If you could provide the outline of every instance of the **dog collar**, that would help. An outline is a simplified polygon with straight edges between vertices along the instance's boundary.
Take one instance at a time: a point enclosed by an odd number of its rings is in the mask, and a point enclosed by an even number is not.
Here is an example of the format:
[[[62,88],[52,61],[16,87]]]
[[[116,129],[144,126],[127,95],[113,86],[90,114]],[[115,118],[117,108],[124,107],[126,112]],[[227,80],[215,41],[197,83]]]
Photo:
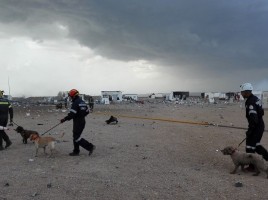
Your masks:
[[[34,140],[38,138],[38,135],[35,135],[35,134],[31,136],[31,140]]]
[[[231,153],[231,155],[233,155],[237,149],[234,149]]]

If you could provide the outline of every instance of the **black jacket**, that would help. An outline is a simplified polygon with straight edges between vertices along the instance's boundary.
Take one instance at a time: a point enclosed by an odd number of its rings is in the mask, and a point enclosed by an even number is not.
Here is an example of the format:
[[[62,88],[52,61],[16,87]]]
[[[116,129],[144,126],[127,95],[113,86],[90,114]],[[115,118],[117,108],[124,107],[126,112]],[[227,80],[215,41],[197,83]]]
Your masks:
[[[8,112],[10,116],[10,119],[12,122],[13,118],[13,110],[12,106],[8,100],[3,98],[0,98],[0,119],[4,120],[8,120]]]
[[[70,110],[68,114],[64,119],[66,120],[70,120],[73,119],[75,121],[85,120],[85,115],[86,117],[89,113],[89,110],[87,104],[78,96],[76,96],[72,101],[72,105]]]
[[[264,109],[263,111],[261,100],[257,97],[252,94],[253,95],[249,96],[245,103],[246,111],[246,117],[248,121],[248,129],[252,131],[257,128],[261,126],[264,126],[263,118],[262,117],[264,114]]]

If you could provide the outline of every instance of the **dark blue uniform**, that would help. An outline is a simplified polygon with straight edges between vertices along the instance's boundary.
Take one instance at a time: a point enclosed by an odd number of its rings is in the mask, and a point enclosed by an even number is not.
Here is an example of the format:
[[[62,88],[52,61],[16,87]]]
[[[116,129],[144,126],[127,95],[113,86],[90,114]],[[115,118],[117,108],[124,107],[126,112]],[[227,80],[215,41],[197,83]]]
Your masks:
[[[257,152],[258,154],[262,155],[265,160],[268,160],[268,153],[266,150],[260,143],[265,127],[263,119],[264,111],[262,107],[262,104],[260,99],[252,94],[247,99],[245,103],[246,111],[246,117],[248,121],[248,127],[246,143],[246,152],[249,153],[253,153]]]
[[[2,126],[6,127],[8,123],[8,113],[10,116],[10,121],[13,121],[13,110],[12,106],[8,100],[0,97],[0,126]],[[10,145],[11,143],[11,142],[8,136],[5,132],[4,130],[0,130],[0,148],[3,149],[3,139],[6,143],[6,147]]]
[[[73,119],[73,142],[74,148],[73,153],[75,154],[79,154],[80,150],[79,151],[79,146],[81,146],[90,152],[92,152],[94,147],[94,145],[83,138],[82,139],[81,135],[85,127],[86,121],[85,122],[85,117],[89,114],[89,110],[86,103],[78,96],[75,96],[73,100],[72,101],[72,105],[70,111],[66,117],[64,119],[69,121],[69,120]]]

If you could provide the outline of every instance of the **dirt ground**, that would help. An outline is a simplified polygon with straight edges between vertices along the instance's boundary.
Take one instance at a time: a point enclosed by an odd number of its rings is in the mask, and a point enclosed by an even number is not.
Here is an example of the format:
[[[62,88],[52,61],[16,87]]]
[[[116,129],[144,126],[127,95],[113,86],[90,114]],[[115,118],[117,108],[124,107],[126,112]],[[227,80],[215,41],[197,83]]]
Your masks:
[[[87,122],[83,137],[95,144],[97,148],[91,156],[83,149],[78,157],[67,156],[72,150],[72,121],[61,124],[45,135],[51,135],[59,140],[56,146],[57,152],[54,158],[46,157],[41,150],[38,157],[34,157],[35,148],[33,143],[23,144],[21,136],[12,129],[7,132],[13,143],[8,149],[0,152],[1,169],[0,174],[0,200],[57,199],[71,200],[96,199],[126,199],[130,200],[161,199],[214,200],[229,199],[233,200],[249,199],[253,200],[268,199],[267,185],[268,181],[263,171],[257,178],[250,173],[245,173],[240,170],[234,175],[228,173],[234,168],[230,156],[224,156],[219,150],[228,145],[237,146],[245,137],[245,130],[182,123],[165,121],[135,118],[129,118],[132,116],[144,118],[156,118],[196,122],[206,122],[231,126],[247,127],[247,122],[245,118],[245,110],[242,103],[195,104],[187,105],[156,103],[139,104],[95,105],[94,112],[87,117]],[[14,122],[22,126],[26,129],[35,130],[41,134],[48,130],[55,125],[67,114],[67,110],[56,110],[51,106],[35,106],[29,107],[14,107]],[[111,115],[117,116],[119,121],[118,125],[108,125],[104,122]],[[268,139],[267,132],[265,132],[261,143],[268,148]],[[236,182],[242,182],[242,187],[235,187]],[[245,143],[238,148],[244,152]],[[267,126],[268,124],[267,113],[264,118]],[[63,138],[58,137],[64,132],[65,134]]]

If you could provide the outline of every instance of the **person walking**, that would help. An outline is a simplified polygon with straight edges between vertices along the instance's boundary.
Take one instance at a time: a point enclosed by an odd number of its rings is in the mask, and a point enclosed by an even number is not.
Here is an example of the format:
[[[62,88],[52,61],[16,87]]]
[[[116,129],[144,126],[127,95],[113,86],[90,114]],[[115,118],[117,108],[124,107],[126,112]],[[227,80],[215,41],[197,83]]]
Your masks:
[[[91,95],[89,98],[89,105],[90,111],[93,111],[94,105],[94,99]]]
[[[96,147],[91,143],[88,142],[88,141],[81,137],[81,135],[85,127],[86,122],[85,117],[89,114],[89,110],[87,104],[81,99],[79,95],[79,91],[75,89],[73,89],[69,91],[68,96],[71,98],[72,102],[71,108],[67,116],[60,120],[61,124],[67,121],[73,120],[73,144],[74,148],[72,152],[68,155],[73,156],[78,156],[80,152],[79,145],[88,151],[89,151],[89,156],[92,154]]]
[[[3,98],[4,91],[0,90],[0,126],[2,127],[6,127],[8,122],[8,113],[10,117],[10,125],[13,125],[13,110],[12,106],[8,100]],[[0,129],[0,151],[3,150],[4,150],[3,143],[3,139],[6,143],[5,148],[8,148],[12,143],[9,138],[7,134],[5,133],[5,129],[3,128],[4,129]]]
[[[255,153],[255,152],[261,155],[267,162],[268,160],[268,153],[266,149],[260,144],[265,128],[265,125],[263,119],[264,111],[262,107],[262,103],[261,100],[252,93],[253,87],[251,83],[245,83],[240,86],[241,94],[246,101],[245,103],[246,111],[246,116],[248,123],[248,129],[246,132],[246,152],[249,153]],[[254,170],[254,166],[253,165],[249,165],[248,170],[250,171]]]

